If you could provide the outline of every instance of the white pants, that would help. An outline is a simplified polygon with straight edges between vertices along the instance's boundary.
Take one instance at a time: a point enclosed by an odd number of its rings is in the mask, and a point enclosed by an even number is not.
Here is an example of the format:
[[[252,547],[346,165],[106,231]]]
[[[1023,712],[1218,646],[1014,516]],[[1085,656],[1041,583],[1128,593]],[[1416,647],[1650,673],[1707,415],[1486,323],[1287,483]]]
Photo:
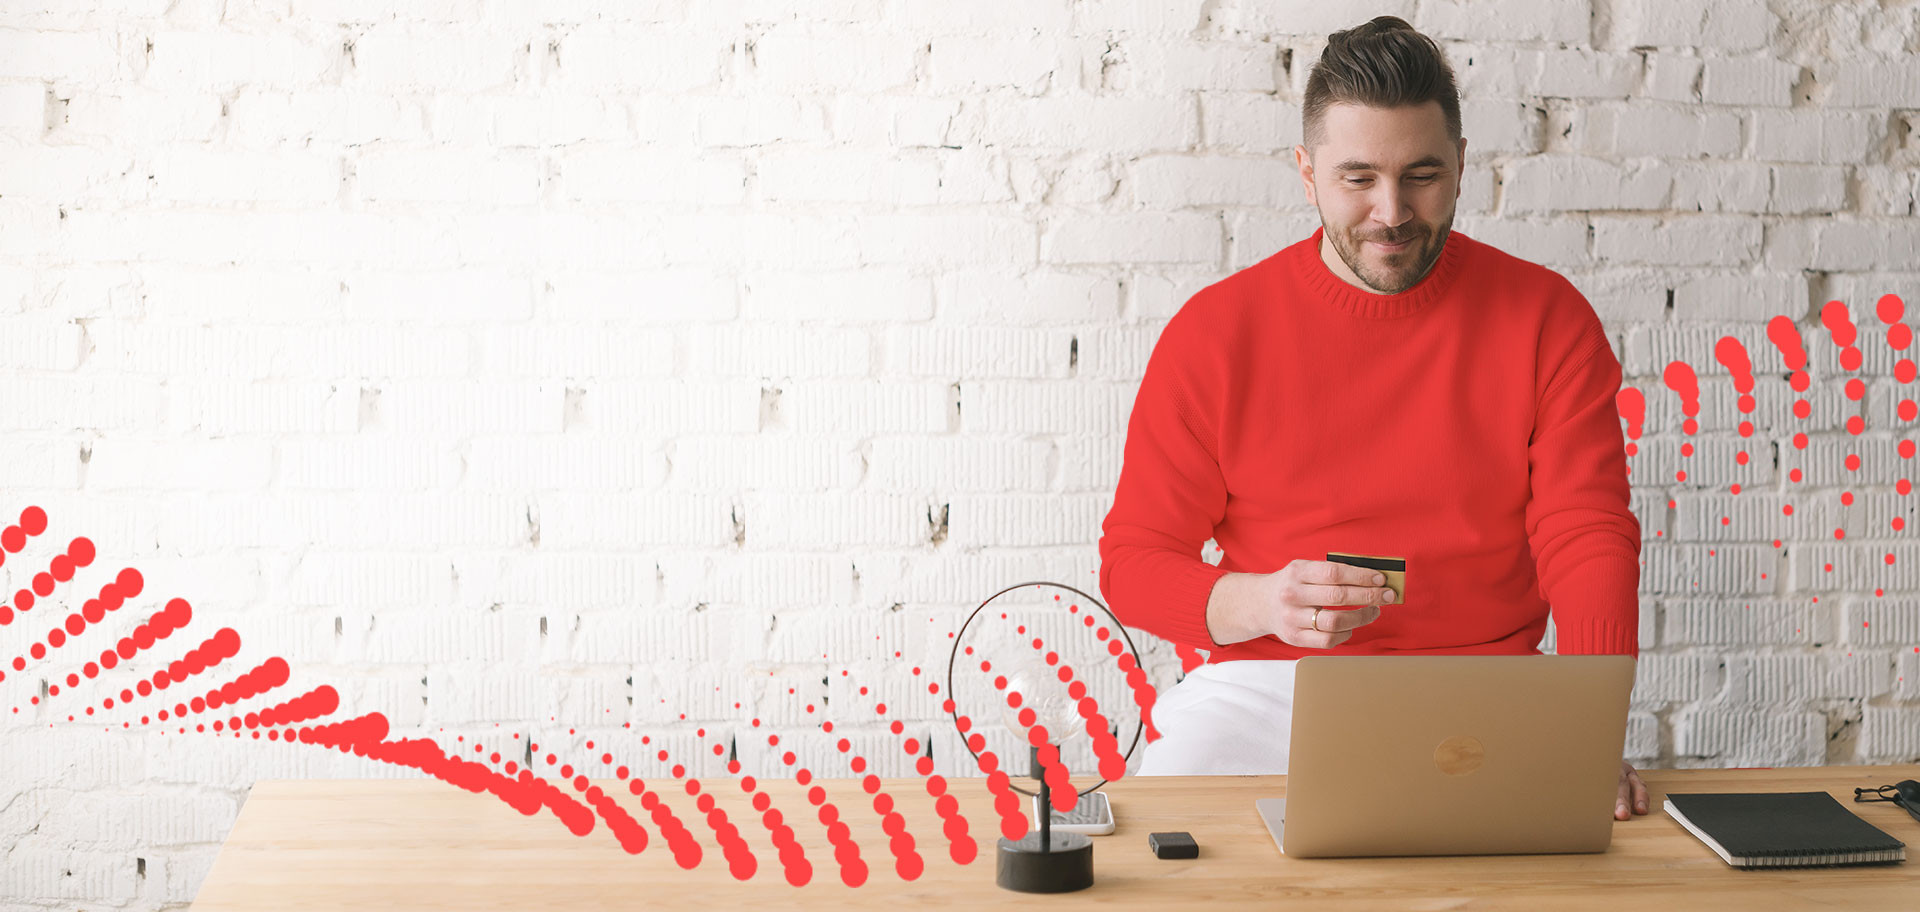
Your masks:
[[[1295,660],[1238,660],[1199,666],[1176,685],[1160,694],[1153,705],[1152,720],[1162,737],[1146,745],[1138,775],[1275,775],[1287,773]]]

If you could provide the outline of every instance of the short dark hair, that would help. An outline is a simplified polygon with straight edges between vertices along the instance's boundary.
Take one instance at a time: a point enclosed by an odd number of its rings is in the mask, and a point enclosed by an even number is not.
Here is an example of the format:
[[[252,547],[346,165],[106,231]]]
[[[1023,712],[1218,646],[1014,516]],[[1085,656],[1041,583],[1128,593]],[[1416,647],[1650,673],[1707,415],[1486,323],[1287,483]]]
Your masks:
[[[1380,16],[1356,27],[1330,34],[1325,50],[1309,74],[1302,109],[1303,141],[1310,152],[1325,142],[1324,120],[1326,109],[1332,104],[1347,103],[1386,108],[1421,105],[1430,100],[1440,104],[1451,140],[1457,143],[1462,134],[1458,94],[1452,70],[1438,44],[1397,16]]]

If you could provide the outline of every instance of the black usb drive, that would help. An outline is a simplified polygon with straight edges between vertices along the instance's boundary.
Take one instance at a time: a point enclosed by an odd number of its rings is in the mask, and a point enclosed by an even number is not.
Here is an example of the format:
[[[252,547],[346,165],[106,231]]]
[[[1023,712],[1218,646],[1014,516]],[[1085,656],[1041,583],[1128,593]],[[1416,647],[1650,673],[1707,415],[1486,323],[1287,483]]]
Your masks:
[[[1148,842],[1150,849],[1159,859],[1189,859],[1198,857],[1198,845],[1188,832],[1161,832],[1149,834]]]

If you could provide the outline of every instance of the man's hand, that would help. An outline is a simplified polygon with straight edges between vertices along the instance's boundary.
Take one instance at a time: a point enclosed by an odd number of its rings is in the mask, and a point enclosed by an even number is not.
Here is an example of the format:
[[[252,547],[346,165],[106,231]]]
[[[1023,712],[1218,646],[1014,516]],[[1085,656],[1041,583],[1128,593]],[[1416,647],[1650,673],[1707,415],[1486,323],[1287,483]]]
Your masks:
[[[1209,601],[1207,619],[1209,631],[1217,644],[1224,645],[1270,634],[1293,646],[1325,650],[1351,639],[1353,630],[1380,618],[1381,606],[1393,602],[1394,594],[1379,571],[1346,564],[1302,559],[1293,561],[1273,574],[1227,574],[1217,581]]]
[[[1614,816],[1616,820],[1630,820],[1629,806],[1634,814],[1647,814],[1649,801],[1647,789],[1634,767],[1623,759],[1620,773],[1617,802]]]

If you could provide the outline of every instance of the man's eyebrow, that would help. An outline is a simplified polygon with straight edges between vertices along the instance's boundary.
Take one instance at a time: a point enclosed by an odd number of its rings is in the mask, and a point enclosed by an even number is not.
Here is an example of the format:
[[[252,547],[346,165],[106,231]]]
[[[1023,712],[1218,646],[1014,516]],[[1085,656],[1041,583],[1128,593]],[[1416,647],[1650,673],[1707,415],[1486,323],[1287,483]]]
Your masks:
[[[1380,170],[1371,163],[1350,159],[1341,162],[1335,166],[1335,171],[1343,173],[1354,171],[1371,171]],[[1429,155],[1408,165],[1406,171],[1425,167],[1445,167],[1447,162],[1437,156]]]

